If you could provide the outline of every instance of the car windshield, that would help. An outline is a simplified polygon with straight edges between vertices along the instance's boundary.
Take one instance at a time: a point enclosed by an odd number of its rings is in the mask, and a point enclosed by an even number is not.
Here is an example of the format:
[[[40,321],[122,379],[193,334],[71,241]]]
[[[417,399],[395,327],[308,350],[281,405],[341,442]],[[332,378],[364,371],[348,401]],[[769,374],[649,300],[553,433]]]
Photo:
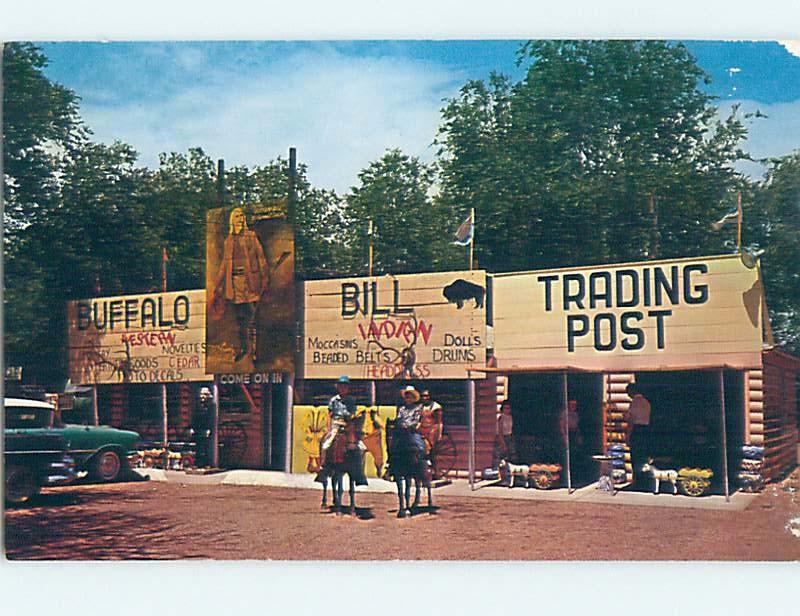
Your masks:
[[[17,407],[10,406],[5,407],[5,429],[12,429],[37,428],[45,428],[50,427],[51,416],[52,410],[45,408]]]

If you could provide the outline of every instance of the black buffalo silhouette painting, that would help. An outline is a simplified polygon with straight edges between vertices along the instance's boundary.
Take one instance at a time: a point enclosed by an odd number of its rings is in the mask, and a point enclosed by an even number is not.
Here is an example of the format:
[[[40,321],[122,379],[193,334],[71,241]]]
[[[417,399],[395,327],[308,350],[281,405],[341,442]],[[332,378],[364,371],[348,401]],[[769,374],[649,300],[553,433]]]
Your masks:
[[[485,288],[479,285],[463,279],[458,279],[442,289],[444,297],[451,303],[455,303],[458,309],[462,308],[466,300],[471,299],[475,300],[475,308],[481,308],[484,306]]]

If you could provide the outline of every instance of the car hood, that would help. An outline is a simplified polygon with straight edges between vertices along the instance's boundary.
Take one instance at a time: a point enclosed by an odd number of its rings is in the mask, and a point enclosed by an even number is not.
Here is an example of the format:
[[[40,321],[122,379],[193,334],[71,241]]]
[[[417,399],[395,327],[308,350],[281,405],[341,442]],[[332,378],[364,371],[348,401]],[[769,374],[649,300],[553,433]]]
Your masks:
[[[137,440],[141,437],[137,432],[133,431],[119,429],[104,425],[95,426],[91,425],[73,424],[65,424],[64,427],[71,430],[84,430],[93,433],[97,433],[112,434]]]

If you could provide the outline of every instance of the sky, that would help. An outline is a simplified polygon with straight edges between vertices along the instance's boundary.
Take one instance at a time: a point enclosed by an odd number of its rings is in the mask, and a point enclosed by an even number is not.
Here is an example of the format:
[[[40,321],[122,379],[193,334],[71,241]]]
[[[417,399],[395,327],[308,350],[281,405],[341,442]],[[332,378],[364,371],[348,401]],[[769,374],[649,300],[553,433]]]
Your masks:
[[[156,168],[159,152],[182,152],[199,145],[214,159],[224,158],[228,167],[240,164],[254,166],[288,154],[289,146],[295,146],[313,185],[343,193],[358,183],[358,172],[391,148],[398,147],[408,154],[430,162],[435,156],[434,140],[445,100],[454,96],[468,79],[486,79],[493,70],[519,80],[525,72],[515,62],[520,40],[429,41],[307,41],[47,43],[41,45],[50,61],[46,76],[74,90],[81,98],[81,114],[99,142],[127,141],[140,153],[140,164]],[[716,97],[723,116],[738,102],[742,113],[759,110],[769,117],[748,122],[750,134],[745,147],[756,158],[784,155],[800,147],[800,43],[689,41],[683,42],[712,80],[707,90]],[[762,166],[743,162],[740,169],[758,178],[763,172]]]

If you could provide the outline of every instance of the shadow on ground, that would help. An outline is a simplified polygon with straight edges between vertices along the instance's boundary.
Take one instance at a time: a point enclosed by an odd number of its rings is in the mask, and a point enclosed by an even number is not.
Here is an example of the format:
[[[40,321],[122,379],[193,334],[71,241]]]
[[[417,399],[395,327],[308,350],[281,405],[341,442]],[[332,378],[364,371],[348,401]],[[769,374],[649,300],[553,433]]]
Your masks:
[[[177,530],[177,526],[165,520],[154,507],[153,512],[136,510],[149,499],[146,493],[129,491],[118,485],[94,485],[84,490],[80,486],[43,492],[25,506],[9,507],[5,513],[5,546],[7,559],[55,560],[68,559],[92,560],[113,559],[159,559],[204,557],[191,548],[204,538],[197,532],[197,542],[188,537],[186,528],[179,529],[185,539],[181,553],[174,553],[174,538],[170,538]]]

